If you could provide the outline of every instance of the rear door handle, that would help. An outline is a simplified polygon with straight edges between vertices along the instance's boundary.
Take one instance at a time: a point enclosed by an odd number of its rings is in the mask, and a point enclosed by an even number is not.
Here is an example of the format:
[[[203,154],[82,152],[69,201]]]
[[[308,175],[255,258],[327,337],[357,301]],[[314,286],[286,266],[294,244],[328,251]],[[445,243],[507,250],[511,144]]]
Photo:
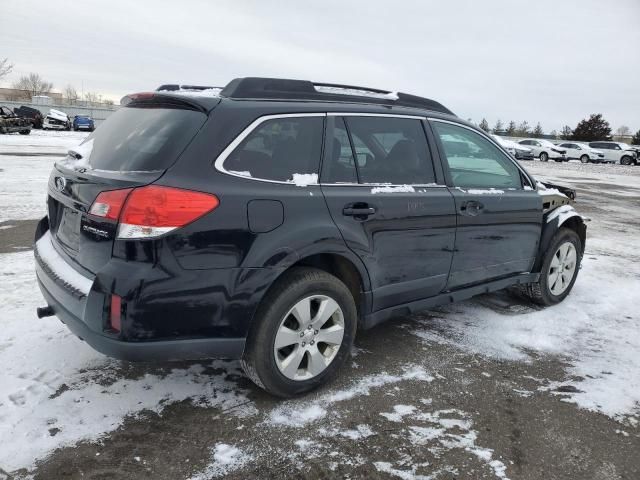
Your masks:
[[[343,208],[343,215],[348,216],[352,216],[359,219],[363,218],[366,219],[367,217],[376,213],[376,209],[372,207],[365,204],[366,205],[358,206],[348,205]]]
[[[460,213],[466,215],[471,216],[475,216],[482,212],[484,206],[481,202],[475,201],[466,201],[461,204],[460,209]]]

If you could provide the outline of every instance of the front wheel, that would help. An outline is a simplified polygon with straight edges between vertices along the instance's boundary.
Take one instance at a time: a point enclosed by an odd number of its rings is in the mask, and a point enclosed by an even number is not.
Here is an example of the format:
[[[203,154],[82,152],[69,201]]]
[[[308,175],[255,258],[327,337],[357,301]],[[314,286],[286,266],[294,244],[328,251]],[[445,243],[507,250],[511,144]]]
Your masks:
[[[253,326],[249,334],[242,361],[243,370],[257,385],[276,396],[289,397],[309,391],[329,381],[336,373],[349,356],[355,335],[357,320],[357,312],[354,299],[348,288],[337,278],[324,271],[300,266],[284,274],[265,296],[256,314]]]
[[[545,162],[547,162],[549,158],[547,153],[545,152],[541,152],[539,156],[540,161]]]
[[[524,293],[536,303],[546,306],[554,305],[561,302],[570,292],[576,280],[582,257],[582,243],[577,233],[571,229],[561,228],[557,232],[545,254],[539,281],[524,286]]]
[[[586,155],[582,155],[580,158],[581,163],[585,163],[583,164],[589,163],[589,157],[585,154]]]
[[[23,130],[19,132],[20,134],[25,135],[29,135],[31,132],[31,130],[29,129],[27,130]]]
[[[621,162],[622,165],[631,165],[632,161],[631,157],[630,157],[626,155],[622,157],[620,162]]]

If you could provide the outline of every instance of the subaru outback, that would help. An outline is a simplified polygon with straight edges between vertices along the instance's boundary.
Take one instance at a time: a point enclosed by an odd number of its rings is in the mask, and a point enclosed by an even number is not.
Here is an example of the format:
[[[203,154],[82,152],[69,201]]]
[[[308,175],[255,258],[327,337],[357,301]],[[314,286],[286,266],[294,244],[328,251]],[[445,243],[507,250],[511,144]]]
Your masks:
[[[387,319],[510,287],[528,295],[533,301],[549,306],[564,300],[574,285],[585,247],[586,225],[564,194],[537,181],[495,140],[436,101],[403,93],[297,80],[237,78],[222,89],[176,87],[124,97],[123,106],[53,168],[48,185],[48,215],[39,222],[35,238],[36,273],[47,305],[37,310],[40,317],[55,315],[74,333],[103,354],[130,361],[197,359],[219,357],[240,359],[248,377],[270,393],[285,397],[303,393],[328,381],[348,358],[357,330],[370,328]]]

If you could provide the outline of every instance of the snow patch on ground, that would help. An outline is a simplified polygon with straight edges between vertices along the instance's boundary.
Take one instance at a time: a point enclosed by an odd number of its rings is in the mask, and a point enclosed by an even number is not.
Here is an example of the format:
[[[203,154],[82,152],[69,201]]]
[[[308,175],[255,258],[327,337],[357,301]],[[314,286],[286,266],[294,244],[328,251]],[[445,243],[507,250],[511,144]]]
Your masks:
[[[478,434],[473,428],[473,422],[465,412],[455,409],[450,409],[431,411],[422,411],[417,407],[409,405],[395,405],[393,413],[380,413],[386,418],[393,423],[402,422],[407,427],[399,434],[409,439],[411,445],[425,447],[432,452],[438,449],[458,449],[463,450],[474,456],[488,467],[496,477],[506,479],[506,466],[502,461],[493,458],[493,450],[477,445]],[[408,468],[385,461],[373,463],[377,470],[401,478],[413,479],[417,478],[426,479],[436,479],[440,472],[427,472],[428,462],[422,465],[409,462]]]
[[[190,400],[197,406],[222,408],[234,415],[253,415],[256,411],[243,390],[231,379],[241,375],[239,363],[217,361],[177,368],[159,366],[154,374],[145,373],[143,368],[138,376],[127,374],[126,365],[97,353],[76,337],[55,317],[37,319],[34,308],[44,304],[35,280],[33,251],[0,255],[0,301],[3,305],[0,328],[3,333],[0,344],[0,467],[6,471],[33,467],[34,463],[56,449],[85,440],[93,441],[118,428],[127,418],[134,417],[146,410],[161,414],[165,407],[176,402]],[[211,368],[222,369],[223,373],[211,374]]]
[[[409,365],[404,367],[403,371],[397,375],[386,374],[386,373],[367,376],[360,379],[349,388],[335,391],[330,391],[321,395],[318,399],[310,403],[308,400],[292,400],[284,402],[270,413],[268,423],[275,425],[294,427],[302,427],[327,415],[327,409],[330,405],[352,399],[357,396],[368,395],[372,389],[410,380],[431,382],[434,378],[421,367],[416,365]]]
[[[222,443],[218,443],[212,449],[211,457],[212,461],[202,472],[190,478],[190,480],[207,480],[214,478],[221,477],[225,475],[241,468],[252,460],[252,456],[235,446]]]
[[[640,412],[640,337],[637,300],[631,292],[640,291],[640,265],[615,256],[595,255],[587,253],[572,293],[561,304],[522,315],[504,315],[471,301],[437,309],[435,316],[423,316],[420,327],[413,329],[414,333],[428,342],[444,343],[495,358],[528,362],[533,360],[531,353],[558,355],[568,362],[567,372],[569,380],[560,383],[576,387],[576,393],[562,393],[568,400],[586,409],[601,412],[613,418],[619,418]],[[626,288],[620,288],[620,278],[626,278]]]

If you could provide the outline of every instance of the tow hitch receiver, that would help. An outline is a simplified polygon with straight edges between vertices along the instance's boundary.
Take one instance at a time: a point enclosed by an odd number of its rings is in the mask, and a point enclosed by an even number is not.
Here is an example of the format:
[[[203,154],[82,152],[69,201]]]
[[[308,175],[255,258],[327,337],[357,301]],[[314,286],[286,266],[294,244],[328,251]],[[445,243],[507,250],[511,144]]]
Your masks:
[[[36,309],[36,313],[38,317],[38,318],[42,318],[52,316],[54,315],[54,311],[52,307],[48,305],[45,307],[39,307]]]

